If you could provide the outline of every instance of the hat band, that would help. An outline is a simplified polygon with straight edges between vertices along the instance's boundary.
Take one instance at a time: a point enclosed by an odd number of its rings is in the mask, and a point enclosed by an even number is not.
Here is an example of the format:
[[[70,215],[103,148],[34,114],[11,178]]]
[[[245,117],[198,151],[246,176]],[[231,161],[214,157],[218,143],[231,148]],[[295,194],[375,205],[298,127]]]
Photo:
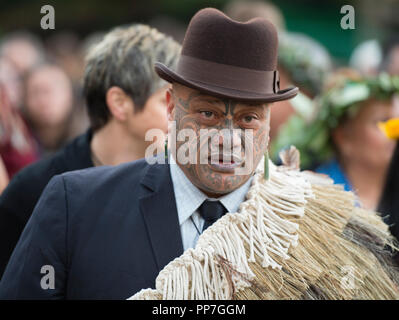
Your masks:
[[[177,72],[183,77],[189,80],[222,87],[240,91],[245,91],[258,94],[273,94],[279,92],[279,75],[277,70],[269,71],[256,70],[218,63],[189,56],[181,55],[177,69]]]

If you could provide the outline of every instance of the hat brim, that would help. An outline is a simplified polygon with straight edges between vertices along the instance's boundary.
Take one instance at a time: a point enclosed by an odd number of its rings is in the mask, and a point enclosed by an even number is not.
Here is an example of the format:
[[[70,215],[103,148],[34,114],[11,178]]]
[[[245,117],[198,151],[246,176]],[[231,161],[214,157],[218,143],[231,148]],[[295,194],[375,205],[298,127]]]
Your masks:
[[[276,102],[291,99],[298,94],[298,87],[292,87],[281,90],[274,94],[259,94],[251,92],[237,90],[231,89],[191,80],[185,78],[173,71],[163,64],[157,62],[155,65],[155,71],[161,78],[170,83],[176,82],[183,85],[217,97],[233,99],[248,102]]]

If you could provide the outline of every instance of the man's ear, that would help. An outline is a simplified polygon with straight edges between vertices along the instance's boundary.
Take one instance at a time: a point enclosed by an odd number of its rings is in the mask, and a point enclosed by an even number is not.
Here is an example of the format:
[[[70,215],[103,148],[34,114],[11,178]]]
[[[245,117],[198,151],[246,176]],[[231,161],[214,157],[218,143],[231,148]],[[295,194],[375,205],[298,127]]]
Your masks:
[[[110,88],[109,88],[106,94],[106,102],[109,110],[112,116],[116,119],[120,121],[125,121],[128,117],[129,113],[133,112],[134,104],[132,107],[133,101],[121,88],[115,86]]]
[[[173,95],[173,89],[169,87],[166,93],[167,112],[168,121],[174,121],[175,103]]]
[[[267,103],[267,111],[269,118],[271,114],[271,109],[274,105],[274,103]]]

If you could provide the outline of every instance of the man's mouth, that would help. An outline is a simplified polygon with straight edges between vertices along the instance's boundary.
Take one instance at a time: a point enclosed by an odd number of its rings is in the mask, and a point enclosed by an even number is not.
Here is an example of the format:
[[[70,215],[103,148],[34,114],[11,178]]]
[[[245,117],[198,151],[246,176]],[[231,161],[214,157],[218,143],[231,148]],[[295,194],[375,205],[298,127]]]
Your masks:
[[[233,154],[222,154],[216,153],[218,154],[213,154],[209,156],[208,160],[210,160],[208,162],[211,168],[216,171],[225,172],[234,172],[235,169],[240,167],[243,163],[242,159],[238,156]]]

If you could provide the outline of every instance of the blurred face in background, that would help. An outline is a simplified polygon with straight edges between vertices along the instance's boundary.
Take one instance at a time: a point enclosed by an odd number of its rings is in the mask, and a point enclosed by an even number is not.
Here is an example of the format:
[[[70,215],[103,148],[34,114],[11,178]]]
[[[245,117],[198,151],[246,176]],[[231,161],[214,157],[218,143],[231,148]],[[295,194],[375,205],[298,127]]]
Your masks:
[[[355,117],[346,121],[333,132],[333,139],[338,149],[342,161],[352,161],[363,166],[372,169],[386,169],[390,162],[395,145],[394,141],[387,138],[378,127],[377,123],[381,121],[386,121],[391,118],[395,117],[399,117],[399,99],[396,97],[389,100],[369,100],[361,107]]]
[[[41,54],[35,46],[26,39],[20,38],[22,39],[15,39],[6,44],[3,50],[3,54],[14,63],[19,72],[23,74],[26,72],[41,60]]]
[[[66,122],[72,112],[73,102],[73,93],[71,84],[65,73],[59,67],[46,65],[32,72],[26,79],[25,92],[25,110],[28,117],[31,122],[36,128],[60,126]]]
[[[0,60],[0,82],[3,86],[8,98],[10,101],[11,107],[18,108],[21,106],[22,98],[22,85],[20,77],[18,72],[14,65],[6,58],[2,57]]]

